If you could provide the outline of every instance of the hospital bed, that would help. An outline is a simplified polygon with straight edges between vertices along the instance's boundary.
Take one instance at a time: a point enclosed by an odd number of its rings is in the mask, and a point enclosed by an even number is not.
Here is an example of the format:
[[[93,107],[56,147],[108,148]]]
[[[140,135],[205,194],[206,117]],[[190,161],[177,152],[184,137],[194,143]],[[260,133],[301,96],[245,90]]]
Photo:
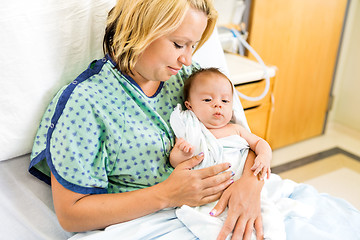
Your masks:
[[[82,0],[57,1],[39,0],[33,1],[22,0],[18,1],[0,1],[0,27],[1,31],[0,52],[1,71],[0,76],[1,85],[0,104],[0,230],[0,239],[66,239],[74,235],[63,230],[57,221],[52,201],[51,188],[28,173],[31,149],[38,126],[46,107],[59,88],[76,78],[87,66],[92,60],[102,58],[102,40],[108,11],[113,7],[116,1],[112,0],[98,0],[94,1]],[[227,71],[221,47],[216,36],[212,36],[205,46],[200,50],[195,58],[204,66],[217,66]]]
[[[75,234],[63,230],[59,224],[54,211],[50,186],[32,176],[28,172],[31,149],[40,120],[46,107],[59,88],[76,78],[87,66],[94,59],[103,58],[102,41],[107,13],[115,5],[115,0],[98,0],[94,1],[82,0],[55,1],[41,0],[31,1],[19,0],[17,1],[0,1],[0,27],[1,31],[0,52],[0,62],[1,66],[0,77],[1,84],[0,105],[0,232],[0,239],[53,239],[68,239]],[[210,40],[194,55],[194,60],[206,67],[215,66],[227,73],[227,67],[216,30]]]

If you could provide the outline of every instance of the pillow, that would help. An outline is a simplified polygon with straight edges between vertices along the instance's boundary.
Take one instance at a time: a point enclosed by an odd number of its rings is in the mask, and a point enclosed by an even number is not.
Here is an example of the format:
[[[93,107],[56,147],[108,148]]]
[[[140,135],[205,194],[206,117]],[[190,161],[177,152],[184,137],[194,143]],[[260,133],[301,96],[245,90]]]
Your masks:
[[[0,45],[0,62],[1,68],[0,75],[1,83],[0,106],[0,160],[10,159],[30,152],[38,126],[44,111],[52,98],[59,88],[71,81],[81,73],[93,59],[102,57],[102,40],[108,11],[114,6],[116,0],[99,0],[95,1],[79,0],[56,1],[40,0],[34,1],[19,0],[15,1],[1,1],[0,6],[0,27],[2,34]]]
[[[229,76],[229,71],[226,62],[225,57],[219,38],[217,28],[215,28],[212,35],[210,37],[198,51],[194,53],[193,60],[199,63],[201,67],[217,67],[221,71],[228,76]]]
[[[19,0],[17,1],[5,1],[6,3],[0,3],[0,28],[2,32],[2,39],[0,43],[0,63],[2,68],[0,72],[1,86],[2,91],[0,95],[0,161],[23,155],[31,152],[34,138],[43,114],[47,106],[59,88],[75,79],[87,66],[93,60],[103,57],[102,42],[108,12],[115,4],[116,0],[103,0],[91,1],[83,0],[53,1],[41,0],[35,1]],[[228,72],[224,56],[216,30],[211,37],[194,56],[194,60],[204,67],[213,66],[218,67],[226,73]]]

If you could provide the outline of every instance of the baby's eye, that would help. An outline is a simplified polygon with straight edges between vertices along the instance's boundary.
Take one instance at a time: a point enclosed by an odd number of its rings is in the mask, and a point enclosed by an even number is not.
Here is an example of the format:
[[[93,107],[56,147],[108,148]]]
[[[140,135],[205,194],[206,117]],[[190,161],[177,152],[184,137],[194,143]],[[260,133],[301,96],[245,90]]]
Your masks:
[[[223,103],[229,103],[231,101],[227,100],[222,100]]]
[[[175,48],[179,49],[183,48],[183,46],[178,44],[179,43],[173,42],[175,47]]]
[[[204,102],[211,102],[211,99],[203,99]]]

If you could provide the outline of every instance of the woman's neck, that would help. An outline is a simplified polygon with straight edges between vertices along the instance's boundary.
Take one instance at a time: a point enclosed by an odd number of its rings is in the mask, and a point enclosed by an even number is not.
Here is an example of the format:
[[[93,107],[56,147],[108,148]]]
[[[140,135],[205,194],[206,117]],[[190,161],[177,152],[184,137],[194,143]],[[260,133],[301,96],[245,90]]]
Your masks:
[[[141,84],[138,83],[139,86],[146,96],[151,97],[156,93],[160,85],[160,82],[154,81],[148,81],[147,83]]]
[[[135,81],[146,96],[151,97],[156,93],[159,87],[161,82],[159,81],[151,81],[147,80],[137,73],[133,74],[130,74],[130,77]]]

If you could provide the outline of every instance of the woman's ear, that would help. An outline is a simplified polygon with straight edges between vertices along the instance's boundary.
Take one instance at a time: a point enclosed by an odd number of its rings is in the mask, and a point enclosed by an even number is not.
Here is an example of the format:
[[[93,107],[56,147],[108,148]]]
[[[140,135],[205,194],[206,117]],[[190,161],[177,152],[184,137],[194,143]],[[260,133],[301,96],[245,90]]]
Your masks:
[[[187,109],[191,109],[191,105],[189,101],[185,101],[184,103]]]

